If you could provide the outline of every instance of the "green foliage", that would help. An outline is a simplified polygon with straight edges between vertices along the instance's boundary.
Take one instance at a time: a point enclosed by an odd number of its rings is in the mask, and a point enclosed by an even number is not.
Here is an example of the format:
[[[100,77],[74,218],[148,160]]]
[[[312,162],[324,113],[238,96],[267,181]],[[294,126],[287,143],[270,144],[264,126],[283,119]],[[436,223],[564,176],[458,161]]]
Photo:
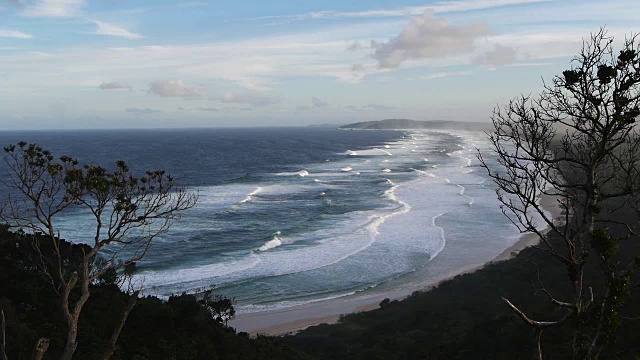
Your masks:
[[[141,360],[169,359],[180,360],[203,359],[303,359],[307,357],[283,345],[280,340],[269,338],[252,338],[237,335],[233,329],[224,326],[219,319],[214,319],[208,308],[202,305],[195,295],[172,296],[166,303],[154,297],[140,298],[129,317],[118,342],[118,348],[112,359]],[[6,227],[0,226],[0,309],[4,310],[7,320],[7,354],[9,359],[23,360],[30,359],[36,342],[41,337],[50,338],[50,346],[45,358],[54,359],[59,358],[65,343],[66,328],[59,306],[57,297],[45,274],[38,270],[39,254],[34,250],[37,244],[45,254],[49,242],[46,237],[10,232]],[[73,359],[95,359],[107,340],[129,297],[116,286],[113,274],[109,273],[91,285],[91,296],[80,319],[78,348]],[[72,267],[81,260],[83,246],[61,241],[62,251],[65,255],[65,263]],[[216,298],[221,305],[229,304],[221,298]],[[77,289],[71,296],[78,296]]]
[[[619,246],[619,241],[617,238],[610,236],[606,230],[600,229],[593,232],[591,238],[591,247],[597,252],[599,256],[606,260],[610,259],[617,253]]]

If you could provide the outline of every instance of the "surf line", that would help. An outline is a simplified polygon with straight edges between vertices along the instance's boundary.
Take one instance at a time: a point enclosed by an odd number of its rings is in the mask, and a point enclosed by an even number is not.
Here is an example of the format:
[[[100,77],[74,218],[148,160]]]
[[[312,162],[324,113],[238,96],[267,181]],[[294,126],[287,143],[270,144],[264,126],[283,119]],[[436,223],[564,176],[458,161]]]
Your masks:
[[[384,179],[391,187],[384,192],[384,196],[389,200],[399,205],[392,213],[384,215],[373,215],[369,217],[369,221],[366,227],[372,239],[375,239],[379,234],[379,228],[386,220],[399,215],[407,213],[411,210],[411,206],[407,203],[399,199],[395,195],[395,191],[400,186],[389,179]]]
[[[441,235],[442,243],[441,241],[441,246],[432,254],[430,254],[430,258],[429,261],[433,260],[445,247],[446,243],[445,233],[443,228],[439,226],[436,225],[436,220],[441,216],[446,214],[446,212],[444,212],[437,215],[432,218],[432,226],[438,229],[439,229]]]
[[[254,198],[252,197],[256,195],[259,193],[263,190],[261,187],[258,187],[255,189],[247,195],[245,199],[244,199],[239,203],[245,203],[250,201]]]

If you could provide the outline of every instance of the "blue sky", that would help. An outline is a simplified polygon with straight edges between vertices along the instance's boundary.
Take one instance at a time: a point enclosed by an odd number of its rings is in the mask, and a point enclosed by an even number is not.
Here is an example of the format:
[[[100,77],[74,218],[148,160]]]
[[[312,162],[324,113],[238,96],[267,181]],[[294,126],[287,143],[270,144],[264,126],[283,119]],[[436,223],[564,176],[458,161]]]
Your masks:
[[[582,39],[605,24],[610,34],[620,40],[630,33],[640,31],[640,0],[589,1],[565,0],[330,1],[273,0],[199,1],[137,0],[0,0],[0,129],[140,128],[333,124],[398,117],[422,120],[439,119],[488,122],[493,107],[519,94],[539,92],[542,81],[567,68],[572,57],[579,51]]]

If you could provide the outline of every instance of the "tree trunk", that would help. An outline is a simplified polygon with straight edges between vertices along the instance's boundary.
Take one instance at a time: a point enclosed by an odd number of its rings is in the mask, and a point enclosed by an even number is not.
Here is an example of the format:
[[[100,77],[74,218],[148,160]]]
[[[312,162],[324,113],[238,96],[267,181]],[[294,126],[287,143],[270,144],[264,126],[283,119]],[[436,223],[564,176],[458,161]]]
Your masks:
[[[70,286],[65,290],[65,294],[62,305],[64,314],[67,321],[68,330],[66,342],[63,353],[60,359],[63,360],[72,360],[74,354],[77,347],[78,325],[81,312],[90,295],[89,288],[89,260],[85,257],[83,264],[83,273],[80,278],[81,284],[81,295],[73,307],[73,311],[69,311],[69,297],[75,281],[69,283]]]
[[[2,360],[7,360],[6,351],[6,333],[5,318],[4,311],[0,309],[1,325],[1,329],[0,350],[0,355]]]
[[[76,342],[78,332],[77,329],[78,325],[78,321],[77,317],[73,317],[69,322],[68,320],[68,325],[69,329],[68,330],[67,337],[63,353],[60,359],[63,360],[72,360],[73,355],[77,347],[77,340]]]
[[[536,329],[536,342],[535,340],[536,353],[534,356],[534,360],[543,360],[543,355],[541,343],[541,338],[543,330],[541,329]]]
[[[105,360],[109,360],[115,351],[117,342],[123,327],[131,311],[135,306],[137,302],[138,296],[141,290],[137,290],[131,295],[119,321],[113,331],[110,339],[103,354],[99,359]]]
[[[48,349],[49,345],[49,339],[47,338],[40,338],[36,344],[32,358],[34,360],[41,360]]]

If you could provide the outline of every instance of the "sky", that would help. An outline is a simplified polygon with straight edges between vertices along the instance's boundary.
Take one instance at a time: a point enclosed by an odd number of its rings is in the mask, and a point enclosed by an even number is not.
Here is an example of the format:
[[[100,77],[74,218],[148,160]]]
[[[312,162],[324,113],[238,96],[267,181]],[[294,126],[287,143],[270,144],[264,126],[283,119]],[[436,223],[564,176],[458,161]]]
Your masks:
[[[640,31],[640,0],[433,0],[429,1],[259,0],[211,1],[149,0],[0,0],[0,130],[25,129],[71,129],[284,126],[335,124],[393,118],[489,122],[493,108],[520,94],[534,94],[542,89],[542,82],[570,67],[570,61],[580,50],[582,40],[603,26],[620,42],[631,33]]]

